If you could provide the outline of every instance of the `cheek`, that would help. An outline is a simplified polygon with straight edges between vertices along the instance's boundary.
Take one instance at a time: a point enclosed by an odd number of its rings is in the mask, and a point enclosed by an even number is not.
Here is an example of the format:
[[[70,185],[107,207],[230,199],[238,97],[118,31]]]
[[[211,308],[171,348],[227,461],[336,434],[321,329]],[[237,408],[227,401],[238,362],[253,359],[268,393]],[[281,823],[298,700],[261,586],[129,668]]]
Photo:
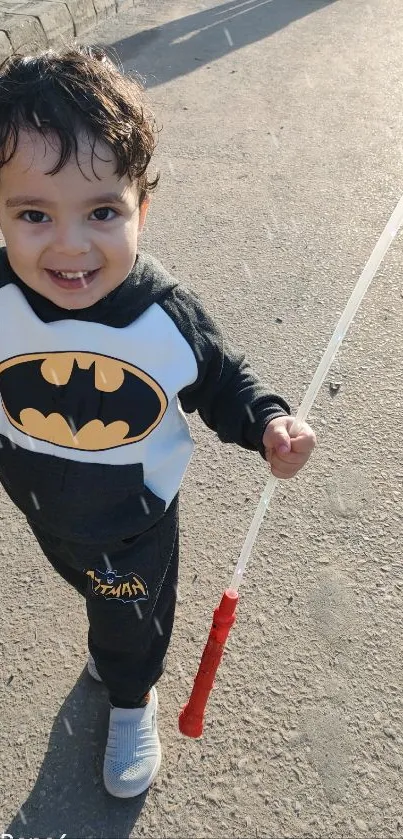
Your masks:
[[[108,242],[105,242],[105,251],[108,251],[110,258],[122,263],[125,263],[132,258],[136,254],[137,246],[137,228],[132,223],[127,222],[114,231],[112,235],[108,238]]]
[[[28,231],[22,226],[6,222],[2,228],[7,247],[9,253],[14,255],[14,259],[22,263],[28,259],[32,259],[36,254],[40,252],[40,246],[38,238],[31,235],[31,231]]]
[[[6,236],[14,246],[26,249],[35,250],[41,247],[48,235],[45,230],[39,226],[30,225],[20,220],[11,220],[5,219],[3,229]]]

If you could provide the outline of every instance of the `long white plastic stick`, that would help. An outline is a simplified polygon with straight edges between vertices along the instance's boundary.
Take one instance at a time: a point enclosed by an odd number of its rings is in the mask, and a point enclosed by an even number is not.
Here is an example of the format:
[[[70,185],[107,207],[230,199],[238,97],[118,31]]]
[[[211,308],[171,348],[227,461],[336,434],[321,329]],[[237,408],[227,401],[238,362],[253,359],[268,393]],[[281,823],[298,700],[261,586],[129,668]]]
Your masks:
[[[403,195],[391,216],[359,278],[342,315],[339,320],[332,336],[299,408],[291,432],[296,432],[300,423],[306,419],[322,384],[326,377],[336,354],[380,264],[403,223]],[[240,586],[249,557],[265,514],[279,480],[271,475],[268,480],[261,496],[254,516],[249,529],[231,582],[230,589],[236,592]]]

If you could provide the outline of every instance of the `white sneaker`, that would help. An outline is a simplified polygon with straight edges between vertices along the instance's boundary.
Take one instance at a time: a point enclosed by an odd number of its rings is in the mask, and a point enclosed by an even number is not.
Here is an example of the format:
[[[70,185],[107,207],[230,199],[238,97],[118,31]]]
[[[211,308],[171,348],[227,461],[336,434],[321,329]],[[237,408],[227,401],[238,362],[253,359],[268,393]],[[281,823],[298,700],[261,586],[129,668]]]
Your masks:
[[[95,662],[91,654],[89,653],[88,652],[87,669],[89,674],[94,680],[98,682],[102,682],[102,679],[99,674],[96,667]]]
[[[150,692],[150,699],[145,707],[133,709],[111,708],[108,738],[105,754],[103,776],[106,789],[111,795],[120,798],[128,798],[138,796],[148,788],[156,776],[160,767],[161,759],[161,749],[156,720],[158,704],[157,692],[154,686]]]

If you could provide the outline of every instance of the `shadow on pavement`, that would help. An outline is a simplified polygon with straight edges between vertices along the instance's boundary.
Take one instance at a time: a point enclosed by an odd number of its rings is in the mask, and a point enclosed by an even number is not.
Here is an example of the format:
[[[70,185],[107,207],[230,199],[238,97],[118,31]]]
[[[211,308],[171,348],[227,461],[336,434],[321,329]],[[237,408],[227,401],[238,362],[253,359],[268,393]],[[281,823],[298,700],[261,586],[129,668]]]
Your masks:
[[[121,800],[111,797],[104,789],[102,778],[103,755],[106,741],[109,709],[106,690],[100,685],[95,685],[85,671],[58,712],[51,732],[47,751],[35,785],[25,803],[5,831],[13,836],[51,837],[57,839],[66,833],[66,839],[127,839],[145,803],[147,792],[135,799]]]
[[[231,1],[144,31],[116,42],[111,46],[118,54],[122,62],[134,61],[136,71],[146,78],[147,88],[153,87],[192,72],[196,68],[262,39],[285,27],[293,21],[315,12],[338,0],[231,0]]]

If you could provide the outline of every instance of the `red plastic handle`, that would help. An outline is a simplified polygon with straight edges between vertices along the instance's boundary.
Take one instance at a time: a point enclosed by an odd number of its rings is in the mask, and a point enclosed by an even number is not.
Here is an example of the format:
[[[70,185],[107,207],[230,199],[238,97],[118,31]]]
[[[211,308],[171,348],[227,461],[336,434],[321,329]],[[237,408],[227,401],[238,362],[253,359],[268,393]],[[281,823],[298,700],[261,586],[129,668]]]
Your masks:
[[[214,612],[213,621],[188,703],[182,709],[179,715],[179,729],[182,734],[194,738],[201,737],[203,730],[204,714],[209,696],[214,684],[214,680],[230,630],[236,619],[235,612],[239,597],[237,592],[229,589],[223,595],[220,603]]]

